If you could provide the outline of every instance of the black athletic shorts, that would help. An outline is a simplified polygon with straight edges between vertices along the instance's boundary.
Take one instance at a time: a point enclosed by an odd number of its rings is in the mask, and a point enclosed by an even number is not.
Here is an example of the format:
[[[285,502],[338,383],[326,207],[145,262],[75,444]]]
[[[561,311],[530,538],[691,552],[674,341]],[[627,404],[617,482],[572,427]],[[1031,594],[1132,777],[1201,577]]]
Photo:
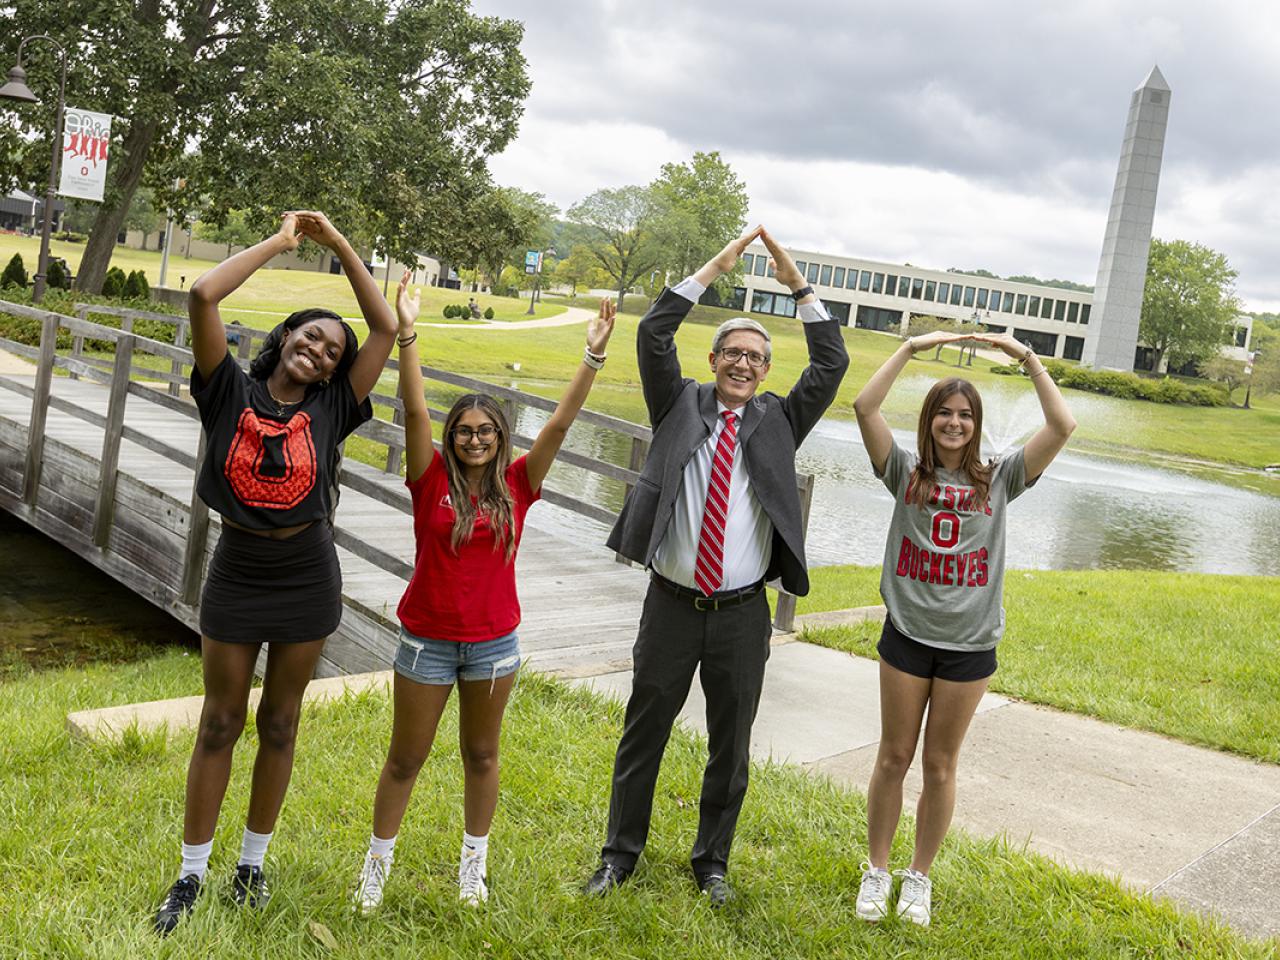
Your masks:
[[[947,681],[966,682],[984,679],[995,673],[997,664],[995,648],[981,651],[956,651],[933,647],[901,634],[887,613],[877,650],[882,660],[895,668],[911,675],[927,679],[936,677]]]

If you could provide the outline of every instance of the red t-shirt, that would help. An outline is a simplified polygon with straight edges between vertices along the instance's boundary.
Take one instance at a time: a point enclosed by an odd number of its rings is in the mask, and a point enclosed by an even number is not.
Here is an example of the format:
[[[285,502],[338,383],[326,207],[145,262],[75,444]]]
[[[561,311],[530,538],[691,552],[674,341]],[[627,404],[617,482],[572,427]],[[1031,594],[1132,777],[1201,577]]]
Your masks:
[[[415,481],[406,481],[412,496],[416,547],[414,572],[396,613],[405,629],[418,637],[463,642],[489,641],[512,633],[520,622],[520,609],[516,589],[514,554],[508,563],[505,547],[495,550],[495,536],[486,516],[478,515],[470,538],[454,553],[451,538],[455,513],[450,505],[446,467],[442,455],[436,450],[428,469]],[[504,476],[513,498],[514,538],[518,548],[526,512],[541,494],[530,489],[525,456],[510,464]]]

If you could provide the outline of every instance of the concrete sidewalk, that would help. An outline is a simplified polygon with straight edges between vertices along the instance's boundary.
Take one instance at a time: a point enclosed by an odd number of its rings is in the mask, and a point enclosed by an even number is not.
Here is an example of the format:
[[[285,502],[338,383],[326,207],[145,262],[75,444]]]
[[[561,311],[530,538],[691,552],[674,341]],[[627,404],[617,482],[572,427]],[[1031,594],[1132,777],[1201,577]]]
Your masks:
[[[962,750],[955,824],[974,835],[1000,835],[1072,867],[1102,872],[1189,909],[1217,915],[1248,936],[1280,936],[1280,767],[989,694],[982,701]],[[865,792],[875,758],[880,733],[878,663],[787,637],[775,641],[753,738],[754,757],[798,764],[853,789]],[[630,693],[630,671],[569,680],[608,695],[624,698]],[[689,728],[705,734],[705,704],[696,678],[681,717]],[[906,782],[906,808],[913,809],[921,785],[918,757]]]

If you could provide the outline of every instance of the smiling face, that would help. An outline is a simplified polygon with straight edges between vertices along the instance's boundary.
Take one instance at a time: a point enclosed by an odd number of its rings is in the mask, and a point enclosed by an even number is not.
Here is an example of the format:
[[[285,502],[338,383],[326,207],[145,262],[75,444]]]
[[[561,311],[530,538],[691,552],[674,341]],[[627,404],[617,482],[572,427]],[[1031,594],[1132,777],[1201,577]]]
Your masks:
[[[451,436],[452,449],[459,464],[466,470],[481,469],[496,457],[503,438],[499,428],[492,418],[482,409],[473,407],[463,411],[452,425]]]
[[[340,360],[346,345],[346,335],[340,322],[329,319],[318,319],[307,322],[292,330],[286,330],[281,349],[280,362],[289,378],[301,384],[311,384],[326,380],[332,375]]]
[[[715,375],[715,389],[720,402],[729,407],[738,407],[752,398],[768,373],[770,365],[768,359],[759,367],[751,365],[749,354],[767,358],[769,354],[769,345],[763,336],[751,330],[733,330],[726,335],[721,343],[719,352],[712,352],[709,357],[711,369]],[[743,354],[734,362],[730,363],[724,356],[726,350],[738,351]]]
[[[943,400],[931,419],[930,430],[939,462],[951,467],[959,463],[966,446],[972,441],[975,433],[975,416],[970,402],[962,392],[956,392]]]

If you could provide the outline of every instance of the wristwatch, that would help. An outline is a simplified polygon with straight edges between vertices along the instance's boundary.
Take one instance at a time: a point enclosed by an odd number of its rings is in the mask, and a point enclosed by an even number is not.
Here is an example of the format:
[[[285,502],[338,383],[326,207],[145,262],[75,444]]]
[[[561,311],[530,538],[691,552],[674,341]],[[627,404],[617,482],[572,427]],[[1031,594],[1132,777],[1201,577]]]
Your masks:
[[[815,291],[811,285],[806,285],[800,289],[792,292],[791,296],[797,301],[807,296],[815,294]]]

